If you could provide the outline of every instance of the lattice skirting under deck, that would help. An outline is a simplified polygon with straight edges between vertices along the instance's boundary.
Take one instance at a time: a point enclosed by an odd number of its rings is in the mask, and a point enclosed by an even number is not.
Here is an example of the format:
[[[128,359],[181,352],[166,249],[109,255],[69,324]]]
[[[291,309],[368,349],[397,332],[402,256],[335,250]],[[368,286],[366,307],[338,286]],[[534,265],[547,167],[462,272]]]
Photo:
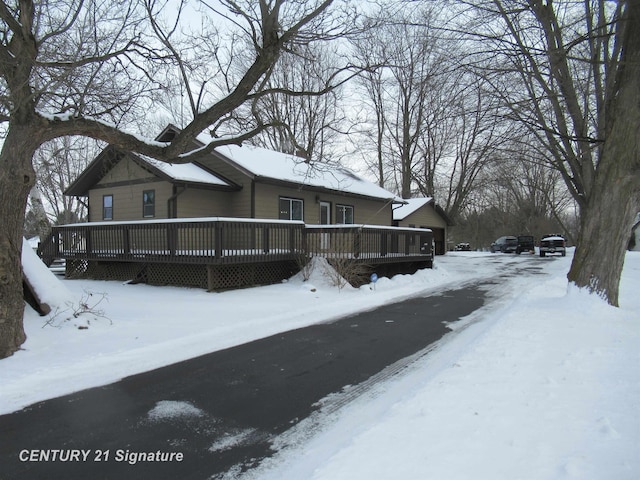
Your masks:
[[[131,281],[135,283],[147,283],[153,285],[170,285],[195,287],[207,289],[211,291],[277,283],[295,274],[299,269],[296,262],[289,261],[256,263],[235,265],[158,264],[154,263],[106,262],[77,260],[67,260],[66,267],[66,278],[85,278],[105,280]]]
[[[216,265],[208,266],[208,290],[221,290],[251,286],[256,285],[263,285],[277,283],[294,275],[299,269],[296,262],[288,261],[272,262],[232,265]]]

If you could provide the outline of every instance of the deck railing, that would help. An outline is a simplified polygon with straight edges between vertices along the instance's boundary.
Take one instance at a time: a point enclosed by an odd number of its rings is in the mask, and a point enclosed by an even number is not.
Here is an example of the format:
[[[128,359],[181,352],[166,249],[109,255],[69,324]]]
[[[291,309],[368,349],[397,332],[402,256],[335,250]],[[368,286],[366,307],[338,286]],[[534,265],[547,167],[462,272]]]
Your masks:
[[[306,250],[310,256],[338,257],[342,258],[346,257],[364,261],[371,260],[377,263],[384,262],[394,262],[419,258],[424,259],[432,258],[432,245],[433,235],[431,230],[425,229],[361,225],[307,225],[305,228]]]
[[[39,247],[38,252],[46,263],[58,258],[100,261],[199,264],[217,265],[292,260],[302,257],[319,256],[340,256],[366,261],[388,262],[432,259],[432,232],[427,229],[356,225],[333,225],[313,226],[294,221],[262,220],[214,217],[202,219],[158,220],[139,222],[94,222],[53,227],[51,234]]]

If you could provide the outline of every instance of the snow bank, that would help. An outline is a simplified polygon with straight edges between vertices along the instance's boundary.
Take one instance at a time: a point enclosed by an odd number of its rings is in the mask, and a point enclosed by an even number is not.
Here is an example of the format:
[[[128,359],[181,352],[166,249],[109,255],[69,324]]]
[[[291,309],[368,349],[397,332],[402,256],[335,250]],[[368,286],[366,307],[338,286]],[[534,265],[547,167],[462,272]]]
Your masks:
[[[53,311],[59,308],[66,308],[66,304],[75,302],[75,296],[48,268],[37,255],[27,240],[23,238],[22,253],[22,268],[24,276],[41,303],[45,304]]]

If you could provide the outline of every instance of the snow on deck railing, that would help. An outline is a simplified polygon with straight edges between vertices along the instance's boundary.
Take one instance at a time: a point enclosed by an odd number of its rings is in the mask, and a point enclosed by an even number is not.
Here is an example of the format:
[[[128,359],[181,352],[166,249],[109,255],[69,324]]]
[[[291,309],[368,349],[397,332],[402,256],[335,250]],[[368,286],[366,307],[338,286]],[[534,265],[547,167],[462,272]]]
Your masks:
[[[38,247],[43,260],[56,258],[142,262],[221,264],[284,260],[294,260],[301,255],[377,259],[421,257],[432,258],[432,231],[428,229],[393,227],[388,226],[343,224],[337,225],[306,225],[300,221],[254,219],[221,217],[183,219],[163,219],[143,221],[101,222],[82,223],[53,227],[51,236]]]
[[[90,222],[76,223],[57,226],[54,228],[76,228],[81,227],[129,225],[165,224],[180,224],[203,223],[229,222],[232,223],[261,223],[278,224],[301,225],[305,225],[303,221],[289,220],[256,219],[252,218],[216,217],[194,217],[196,218],[164,219],[134,220],[135,221],[110,221]]]
[[[395,231],[418,232],[432,232],[432,230],[427,228],[403,227],[399,227],[380,225],[354,224],[337,224],[315,225],[309,225],[305,224],[305,228],[309,230],[320,229],[320,230],[339,229],[371,229]]]

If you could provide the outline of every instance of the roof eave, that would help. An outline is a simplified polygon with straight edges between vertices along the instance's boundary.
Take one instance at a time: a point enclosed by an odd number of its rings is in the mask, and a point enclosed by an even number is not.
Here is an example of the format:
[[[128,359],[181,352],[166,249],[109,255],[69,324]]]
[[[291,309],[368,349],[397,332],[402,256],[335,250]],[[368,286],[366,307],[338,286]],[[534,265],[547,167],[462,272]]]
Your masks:
[[[329,193],[330,194],[339,195],[357,198],[373,200],[382,202],[393,203],[397,200],[397,197],[382,197],[363,194],[341,190],[328,188],[323,186],[306,184],[302,183],[258,175],[254,175],[253,179],[258,183],[283,186],[291,188],[301,188],[308,191]]]
[[[69,186],[62,194],[66,196],[87,196],[90,189],[116,164],[121,160],[125,153],[111,145],[104,148],[98,155]]]

